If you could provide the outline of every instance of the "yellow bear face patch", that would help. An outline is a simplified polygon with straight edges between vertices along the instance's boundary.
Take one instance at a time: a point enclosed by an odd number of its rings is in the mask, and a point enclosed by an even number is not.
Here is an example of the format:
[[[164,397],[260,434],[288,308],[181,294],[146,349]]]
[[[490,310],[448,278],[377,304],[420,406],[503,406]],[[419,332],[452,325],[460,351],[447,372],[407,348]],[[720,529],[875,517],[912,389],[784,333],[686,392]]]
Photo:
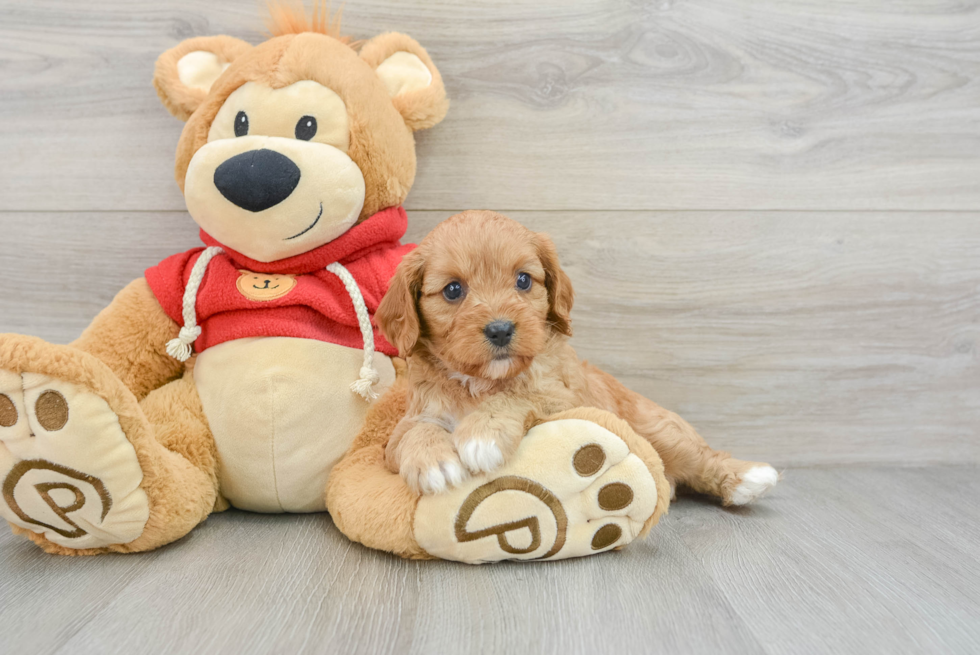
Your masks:
[[[282,274],[262,274],[240,269],[240,275],[236,285],[239,292],[249,300],[260,302],[269,301],[283,297],[295,288],[297,282],[294,276]]]

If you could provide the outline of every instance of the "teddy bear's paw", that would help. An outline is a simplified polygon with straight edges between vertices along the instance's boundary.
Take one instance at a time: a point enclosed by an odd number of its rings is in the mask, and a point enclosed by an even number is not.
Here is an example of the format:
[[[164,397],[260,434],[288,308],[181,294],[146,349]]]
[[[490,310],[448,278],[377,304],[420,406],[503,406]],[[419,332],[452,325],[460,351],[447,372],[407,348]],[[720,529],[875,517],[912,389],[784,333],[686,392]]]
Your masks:
[[[135,451],[125,434],[116,415],[104,399],[82,385],[41,374],[0,370],[0,516],[13,524],[42,535],[52,542],[70,549],[87,549],[131,542],[141,534],[149,516],[148,498],[140,486],[143,476]]]
[[[630,451],[623,439],[598,424],[580,419],[563,419],[540,424],[528,432],[511,460],[493,473],[474,477],[449,492],[422,498],[417,506],[414,528],[416,540],[425,551],[440,558],[475,563],[514,559],[558,559],[588,555],[624,546],[640,534],[646,521],[656,512],[657,484],[644,462]]]

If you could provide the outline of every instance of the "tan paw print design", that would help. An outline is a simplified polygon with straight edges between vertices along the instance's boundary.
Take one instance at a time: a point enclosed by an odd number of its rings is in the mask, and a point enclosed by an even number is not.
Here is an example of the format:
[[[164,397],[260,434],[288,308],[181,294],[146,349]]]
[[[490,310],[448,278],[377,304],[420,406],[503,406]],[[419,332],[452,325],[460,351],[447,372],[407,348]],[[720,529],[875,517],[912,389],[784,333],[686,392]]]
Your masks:
[[[140,486],[143,476],[135,451],[106,401],[84,385],[35,373],[17,373],[0,369],[0,517],[18,526],[44,535],[52,542],[70,548],[81,549],[128,543],[140,536],[149,517],[148,498]]]
[[[240,269],[236,286],[240,293],[249,300],[260,302],[275,300],[286,295],[296,287],[297,282],[294,276],[283,274],[268,274],[254,273],[248,270]]]
[[[421,497],[415,516],[415,537],[422,549],[440,558],[476,563],[513,559],[560,559],[587,555],[629,544],[642,531],[645,521],[654,514],[658,498],[656,482],[641,459],[631,452],[622,439],[598,424],[579,419],[563,419],[540,424],[527,433],[512,461],[492,474],[477,477],[448,492]]]

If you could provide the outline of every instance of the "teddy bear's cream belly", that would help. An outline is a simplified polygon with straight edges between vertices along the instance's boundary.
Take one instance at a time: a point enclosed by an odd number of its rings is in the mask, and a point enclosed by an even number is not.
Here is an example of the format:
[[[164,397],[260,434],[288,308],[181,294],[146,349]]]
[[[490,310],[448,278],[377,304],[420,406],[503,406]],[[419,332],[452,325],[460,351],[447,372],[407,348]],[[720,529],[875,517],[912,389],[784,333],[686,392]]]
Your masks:
[[[257,337],[231,341],[209,348],[198,356],[193,374],[218,450],[220,493],[236,508],[259,512],[313,512],[325,510],[324,491],[330,470],[344,454],[363,423],[369,404],[348,386],[358,377],[363,358],[363,351],[314,340],[285,337]],[[394,383],[395,373],[390,358],[376,353],[375,366],[382,380],[375,388],[379,393]]]

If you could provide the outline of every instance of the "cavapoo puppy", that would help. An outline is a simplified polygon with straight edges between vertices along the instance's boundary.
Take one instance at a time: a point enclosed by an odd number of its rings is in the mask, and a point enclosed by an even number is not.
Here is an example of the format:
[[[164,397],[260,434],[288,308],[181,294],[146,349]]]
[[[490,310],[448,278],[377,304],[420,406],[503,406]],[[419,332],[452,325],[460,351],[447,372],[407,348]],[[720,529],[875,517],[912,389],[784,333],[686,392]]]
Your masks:
[[[467,211],[442,222],[401,263],[375,316],[381,331],[407,360],[408,411],[391,436],[386,452],[388,467],[400,473],[414,491],[433,494],[459,484],[469,475],[495,470],[512,456],[526,431],[541,418],[582,405],[606,409],[625,420],[655,447],[663,460],[671,487],[681,484],[721,498],[725,504],[745,504],[761,496],[778,481],[777,472],[767,464],[739,460],[711,449],[686,421],[627,388],[598,368],[579,360],[569,343],[573,290],[548,236],[534,233],[507,217],[488,211]]]

